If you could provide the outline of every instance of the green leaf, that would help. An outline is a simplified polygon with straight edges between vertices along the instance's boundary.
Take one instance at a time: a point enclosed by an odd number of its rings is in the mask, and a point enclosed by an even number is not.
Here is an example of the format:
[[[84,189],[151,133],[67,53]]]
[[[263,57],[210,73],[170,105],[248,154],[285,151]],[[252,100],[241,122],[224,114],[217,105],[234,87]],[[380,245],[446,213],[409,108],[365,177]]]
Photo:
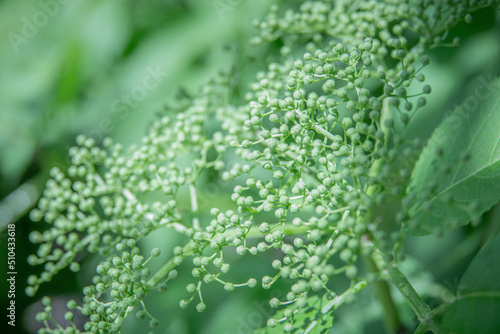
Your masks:
[[[464,293],[493,290],[500,291],[500,280],[498,279],[500,276],[500,257],[498,256],[500,253],[500,235],[499,235],[489,240],[469,266],[462,278],[460,282],[461,292]]]
[[[452,229],[471,222],[500,201],[500,80],[497,79],[481,91],[485,94],[477,94],[469,98],[437,127],[423,151],[413,171],[403,204],[403,209],[407,217],[403,227],[404,232],[415,235],[424,235]]]
[[[465,333],[500,333],[500,319],[498,316],[500,308],[500,281],[498,278],[500,275],[500,259],[497,254],[500,254],[500,235],[489,240],[470,265],[464,274],[460,282],[458,289],[458,297],[446,309],[441,317],[443,326],[444,325],[454,333],[458,334]]]

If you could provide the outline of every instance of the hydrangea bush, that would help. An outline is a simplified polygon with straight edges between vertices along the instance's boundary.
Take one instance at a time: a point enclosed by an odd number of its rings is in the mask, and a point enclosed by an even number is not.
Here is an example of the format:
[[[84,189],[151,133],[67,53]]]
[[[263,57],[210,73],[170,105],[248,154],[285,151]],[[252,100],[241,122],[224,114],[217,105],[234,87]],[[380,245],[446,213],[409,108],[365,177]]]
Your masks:
[[[480,216],[500,200],[500,124],[499,89],[485,100],[471,118],[453,111],[428,140],[404,136],[415,115],[426,106],[426,97],[433,91],[420,71],[432,61],[426,53],[430,49],[460,44],[448,31],[461,21],[470,22],[475,11],[485,8],[497,9],[499,1],[460,1],[396,0],[376,1],[307,1],[286,10],[273,5],[267,17],[254,23],[259,32],[251,42],[256,44],[281,43],[280,53],[249,85],[242,102],[229,99],[229,76],[222,75],[206,83],[198,96],[179,104],[175,112],[156,121],[140,144],[126,148],[108,138],[100,145],[82,135],[70,150],[71,166],[65,171],[54,168],[37,208],[31,212],[32,221],[44,221],[51,227],[31,234],[31,241],[40,245],[37,253],[29,257],[30,264],[44,266],[43,274],[29,276],[27,294],[34,296],[40,286],[64,270],[79,271],[82,255],[95,254],[100,261],[80,301],[68,300],[65,318],[71,322],[76,311],[88,318],[84,328],[64,327],[54,320],[49,297],[42,298],[46,309],[35,316],[45,326],[38,333],[119,333],[124,320],[131,315],[145,320],[145,333],[159,325],[158,313],[147,308],[146,295],[154,290],[165,292],[182,264],[189,263],[193,280],[187,284],[185,298],[179,301],[180,308],[194,307],[201,313],[207,308],[202,295],[209,283],[227,291],[257,287],[271,289],[281,278],[293,281],[284,299],[272,298],[268,303],[277,311],[257,333],[329,333],[335,310],[367,286],[375,285],[386,313],[395,311],[387,283],[394,284],[420,321],[415,333],[447,333],[450,329],[438,320],[446,305],[433,310],[422,299],[399,268],[405,236],[441,233],[471,222],[478,222]],[[272,268],[265,277],[254,277],[249,269],[247,282],[233,282],[227,279],[231,266],[227,254],[256,255],[270,251]],[[149,267],[161,253],[159,247],[145,253],[138,241],[165,228],[185,241],[157,271]],[[233,204],[223,207],[199,206],[200,189],[210,183]],[[396,316],[387,321],[388,332],[402,331],[404,327]],[[384,212],[384,203],[399,203],[399,212]],[[336,284],[339,275],[351,282],[342,292]]]

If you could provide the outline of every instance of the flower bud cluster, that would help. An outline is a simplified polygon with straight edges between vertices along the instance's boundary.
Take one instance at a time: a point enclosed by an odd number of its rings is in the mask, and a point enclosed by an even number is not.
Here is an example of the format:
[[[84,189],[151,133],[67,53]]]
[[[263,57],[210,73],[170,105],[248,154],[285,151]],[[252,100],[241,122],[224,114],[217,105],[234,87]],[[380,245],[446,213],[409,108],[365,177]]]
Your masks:
[[[389,235],[379,228],[380,221],[371,214],[373,207],[389,197],[403,200],[403,209],[395,220],[405,222],[404,210],[413,202],[405,193],[408,179],[424,142],[406,139],[405,131],[417,112],[426,106],[426,97],[432,90],[421,70],[431,62],[425,52],[434,47],[459,43],[447,37],[449,29],[462,20],[469,22],[473,11],[499,2],[485,0],[471,1],[362,1],[353,6],[350,0],[306,1],[296,10],[282,12],[275,5],[265,20],[254,22],[261,32],[254,42],[262,43],[280,40],[282,57],[260,73],[245,95],[245,103],[236,106],[228,101],[230,81],[225,75],[206,83],[199,97],[186,101],[154,123],[140,144],[125,148],[109,139],[100,148],[90,139],[79,136],[75,147],[70,149],[71,165],[66,173],[54,167],[38,208],[30,213],[34,221],[44,220],[50,226],[30,235],[31,241],[41,246],[28,260],[32,265],[45,265],[42,274],[29,276],[27,292],[31,295],[63,269],[78,271],[77,256],[87,251],[102,256],[91,285],[85,288],[81,307],[72,301],[67,306],[89,317],[84,331],[95,333],[118,333],[122,322],[133,310],[138,319],[149,318],[150,328],[158,327],[158,320],[145,308],[144,297],[153,289],[166,291],[168,281],[177,277],[176,268],[183,263],[190,265],[192,280],[186,283],[187,297],[178,304],[186,309],[195,299],[197,312],[206,310],[202,291],[208,285],[220,284],[228,292],[243,287],[270,289],[280,279],[292,280],[285,297],[270,299],[270,306],[278,309],[280,317],[270,319],[268,325],[286,333],[307,331],[307,324],[297,320],[299,314],[311,314],[311,321],[324,322],[324,313],[337,307],[367,284],[382,277],[359,270],[360,257],[381,250],[388,255],[402,237],[398,232]],[[186,240],[186,245],[174,247],[173,255],[157,273],[151,273],[147,263],[161,254],[159,248],[143,254],[139,240],[161,228],[170,228]],[[242,256],[272,255],[269,273],[259,280],[251,276],[246,282],[234,283],[227,278],[231,268],[229,259],[236,254]],[[228,189],[232,207],[216,208],[201,202],[201,185],[211,183],[221,194]],[[54,328],[49,299],[45,299],[46,308],[36,318],[45,324],[44,333],[79,333],[75,326]],[[352,284],[341,294],[335,287],[338,275],[344,275]],[[223,182],[206,181],[214,175]]]

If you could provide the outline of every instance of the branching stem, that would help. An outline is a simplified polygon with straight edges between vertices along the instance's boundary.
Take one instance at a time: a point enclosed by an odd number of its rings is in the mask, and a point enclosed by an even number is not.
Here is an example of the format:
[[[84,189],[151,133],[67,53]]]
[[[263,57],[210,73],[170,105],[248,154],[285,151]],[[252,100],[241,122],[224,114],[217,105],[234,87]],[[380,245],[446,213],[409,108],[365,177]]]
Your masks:
[[[398,289],[415,313],[420,322],[425,325],[436,334],[444,334],[448,332],[440,326],[441,325],[434,320],[432,312],[430,308],[417,293],[404,274],[395,266],[391,266],[387,272],[390,280]]]

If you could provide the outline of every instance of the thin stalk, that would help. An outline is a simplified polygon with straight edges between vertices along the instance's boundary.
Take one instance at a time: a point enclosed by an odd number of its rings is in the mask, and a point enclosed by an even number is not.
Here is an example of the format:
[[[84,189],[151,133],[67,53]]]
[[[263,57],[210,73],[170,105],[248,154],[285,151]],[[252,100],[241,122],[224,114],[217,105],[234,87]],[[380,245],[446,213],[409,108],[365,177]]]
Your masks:
[[[163,265],[154,275],[150,277],[146,284],[149,287],[153,287],[159,283],[167,277],[170,271],[177,267],[177,266],[174,262],[174,258],[171,258],[168,262]],[[191,250],[194,244],[191,240],[183,248],[183,254],[189,253]]]
[[[384,310],[384,321],[387,333],[399,333],[404,327],[400,320],[388,285],[386,281],[377,281],[374,286],[376,294]],[[375,273],[379,272],[379,268],[377,267],[377,263],[384,262],[380,255],[377,259],[367,256],[363,256],[364,263],[369,271]],[[390,110],[384,100],[380,123],[381,123],[382,130],[387,136],[389,132],[384,123],[386,119],[391,119]],[[374,177],[379,173],[382,166],[382,159],[378,159],[373,164],[369,172],[369,177]],[[373,196],[377,190],[377,186],[370,186],[367,190],[368,196]]]
[[[441,325],[434,320],[432,312],[430,308],[418,294],[403,273],[395,266],[391,266],[388,270],[389,279],[398,289],[415,313],[420,322],[429,328],[436,334],[443,334],[448,333]]]
[[[380,280],[374,284],[375,291],[378,298],[384,310],[384,321],[387,333],[401,333],[404,328],[399,318],[397,310],[390,291],[388,283],[386,281]],[[373,259],[367,256],[363,256],[364,262],[367,268],[371,272],[378,272],[377,267]]]
[[[443,334],[447,332],[433,319],[433,315],[429,307],[418,294],[403,273],[398,269],[396,265],[389,265],[384,258],[380,251],[377,251],[370,256],[365,258],[365,262],[369,270],[373,272],[378,272],[388,276],[387,278],[395,285],[413,310],[422,325],[432,330],[436,334]],[[376,292],[384,308],[386,326],[390,332],[397,332],[403,328],[398,317],[396,308],[389,289],[387,282],[381,281],[375,285]],[[391,130],[385,126],[385,121],[392,118],[390,107],[385,99],[383,106],[380,123],[387,140]],[[369,177],[375,177],[380,171],[382,164],[382,160],[375,161],[369,173]],[[367,194],[371,196],[375,194],[376,190],[375,186],[372,186],[367,189]]]
[[[191,202],[191,208],[193,215],[192,223],[193,227],[196,231],[200,231],[201,229],[199,217],[197,197],[196,190],[193,183],[190,182],[189,185],[190,196]]]

